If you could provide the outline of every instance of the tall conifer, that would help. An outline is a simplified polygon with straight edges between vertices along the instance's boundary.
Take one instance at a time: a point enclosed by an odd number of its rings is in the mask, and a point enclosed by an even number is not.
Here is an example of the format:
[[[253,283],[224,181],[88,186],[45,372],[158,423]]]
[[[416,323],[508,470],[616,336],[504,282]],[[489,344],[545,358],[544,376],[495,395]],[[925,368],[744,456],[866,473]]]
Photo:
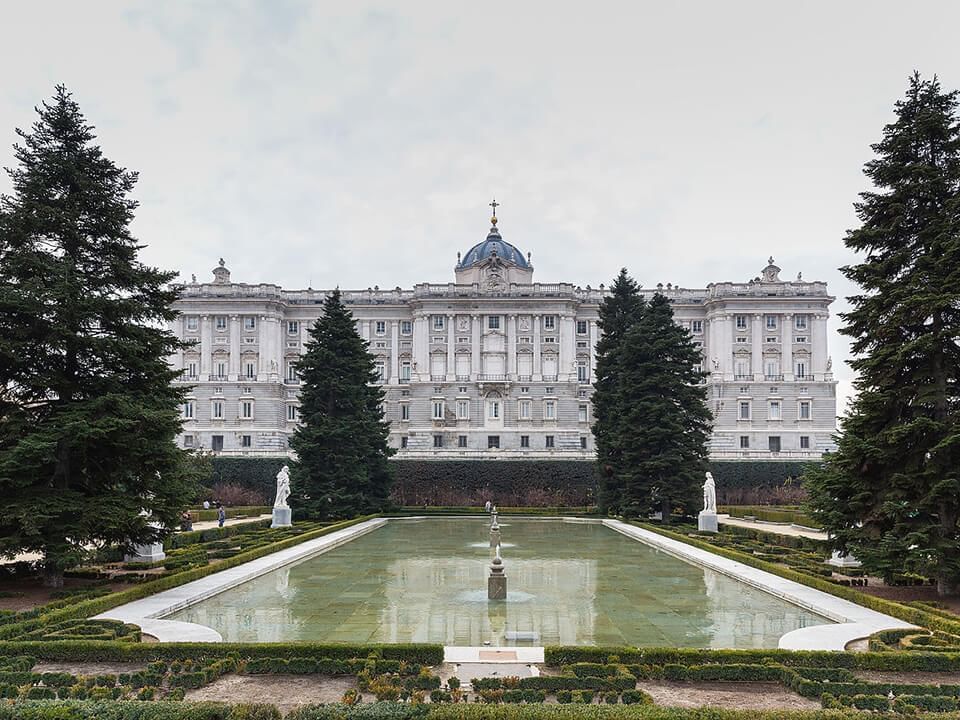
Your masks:
[[[320,519],[348,517],[381,510],[387,505],[392,483],[388,459],[395,451],[388,447],[389,425],[383,418],[382,407],[384,396],[367,343],[358,335],[352,315],[342,302],[338,289],[325,299],[323,314],[310,330],[304,354],[297,365],[303,383],[300,398],[301,422],[290,441],[298,457],[291,474],[292,502],[308,516]]]
[[[807,474],[813,513],[831,534],[835,548],[855,553],[867,569],[887,577],[906,570],[936,577],[941,594],[954,593],[960,580],[960,353],[957,336],[960,319],[960,132],[956,116],[957,92],[942,92],[937,79],[927,80],[913,74],[905,97],[895,104],[896,119],[884,128],[882,139],[872,147],[877,156],[866,164],[865,173],[874,185],[855,206],[862,226],[848,232],[844,243],[863,258],[841,270],[863,290],[849,299],[853,309],[842,316],[846,323],[841,332],[852,338],[856,396],[842,422],[838,449],[818,471]]]
[[[64,87],[58,86],[51,102],[43,104],[31,132],[16,130],[23,143],[14,147],[18,165],[10,171],[14,194],[0,198],[0,535],[0,553],[10,556],[25,550],[42,553],[46,585],[62,586],[64,570],[77,562],[87,546],[111,543],[131,544],[155,540],[158,534],[140,510],[152,512],[152,519],[172,525],[185,504],[192,499],[194,485],[186,454],[175,446],[184,391],[170,385],[179,372],[170,370],[165,359],[182,345],[163,325],[176,317],[170,306],[177,295],[167,284],[176,275],[143,265],[136,257],[141,247],[128,229],[137,205],[129,196],[138,177],[104,157],[77,104]]]

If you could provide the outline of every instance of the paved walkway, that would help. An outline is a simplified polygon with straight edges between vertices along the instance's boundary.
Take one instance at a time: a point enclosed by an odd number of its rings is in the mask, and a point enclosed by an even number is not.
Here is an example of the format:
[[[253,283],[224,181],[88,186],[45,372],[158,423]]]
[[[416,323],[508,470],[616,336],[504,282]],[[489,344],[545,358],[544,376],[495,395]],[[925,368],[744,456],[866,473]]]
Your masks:
[[[262,515],[248,517],[229,519],[225,520],[225,526],[232,526],[258,522],[263,520],[272,518],[272,514],[260,514]],[[209,521],[199,521],[193,523],[192,527],[194,531],[210,529],[218,527],[218,521],[213,520]]]
[[[819,540],[826,540],[828,536],[825,532],[782,523],[775,523],[764,521],[754,521],[731,517],[727,514],[718,514],[718,523],[789,536],[802,537]]]

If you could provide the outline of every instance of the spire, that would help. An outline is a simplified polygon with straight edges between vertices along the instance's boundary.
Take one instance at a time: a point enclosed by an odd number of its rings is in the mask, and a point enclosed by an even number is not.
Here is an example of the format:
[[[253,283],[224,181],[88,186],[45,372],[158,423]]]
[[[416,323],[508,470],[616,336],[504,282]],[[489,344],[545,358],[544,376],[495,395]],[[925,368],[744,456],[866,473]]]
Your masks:
[[[494,197],[492,202],[489,204],[493,210],[491,220],[492,225],[495,226],[497,225],[496,208],[501,204],[496,201]]]

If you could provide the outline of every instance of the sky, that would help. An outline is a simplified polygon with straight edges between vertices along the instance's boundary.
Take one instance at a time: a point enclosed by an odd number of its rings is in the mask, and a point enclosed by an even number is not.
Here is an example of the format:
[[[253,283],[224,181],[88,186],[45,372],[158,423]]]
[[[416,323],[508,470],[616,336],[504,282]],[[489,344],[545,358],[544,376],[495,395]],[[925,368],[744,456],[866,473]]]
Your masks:
[[[625,267],[646,287],[668,282],[689,288],[756,277],[772,254],[787,279],[825,280],[833,296],[830,341],[841,412],[851,391],[847,338],[836,333],[845,297],[857,291],[837,269],[857,259],[842,245],[845,232],[858,224],[853,204],[869,184],[861,171],[914,70],[939,77],[946,89],[960,88],[960,54],[955,51],[960,2],[886,1],[562,2],[257,2],[11,2],[4,3],[0,25],[0,165],[13,165],[14,128],[27,128],[58,82],[66,85],[97,132],[106,156],[140,174],[134,232],[144,244],[143,261],[206,281],[221,256],[237,282],[274,282],[288,288],[383,288],[452,280],[456,255],[486,237],[491,198],[496,195],[502,237],[532,255],[535,281],[599,286]]]

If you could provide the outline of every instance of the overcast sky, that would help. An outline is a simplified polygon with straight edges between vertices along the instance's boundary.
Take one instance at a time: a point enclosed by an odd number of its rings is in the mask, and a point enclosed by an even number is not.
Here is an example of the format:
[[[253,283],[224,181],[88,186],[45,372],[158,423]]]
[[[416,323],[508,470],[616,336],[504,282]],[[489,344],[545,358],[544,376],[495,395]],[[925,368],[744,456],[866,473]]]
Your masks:
[[[646,288],[669,282],[688,287],[755,277],[773,254],[785,277],[826,280],[837,299],[835,313],[853,290],[836,268],[852,260],[841,239],[857,223],[852,204],[868,184],[861,171],[912,71],[939,75],[946,89],[960,87],[960,58],[956,41],[960,4],[955,2],[548,2],[138,2],[32,2],[4,2],[0,25],[0,164],[11,165],[15,129],[33,122],[33,107],[64,82],[96,128],[106,155],[140,174],[135,232],[146,245],[145,261],[205,280],[221,255],[239,282],[273,282],[288,287],[391,287],[452,280],[456,255],[486,237],[491,196],[496,195],[503,238],[532,253],[536,281],[599,285],[625,265]],[[829,336],[842,399],[849,394],[846,341],[834,315]]]

